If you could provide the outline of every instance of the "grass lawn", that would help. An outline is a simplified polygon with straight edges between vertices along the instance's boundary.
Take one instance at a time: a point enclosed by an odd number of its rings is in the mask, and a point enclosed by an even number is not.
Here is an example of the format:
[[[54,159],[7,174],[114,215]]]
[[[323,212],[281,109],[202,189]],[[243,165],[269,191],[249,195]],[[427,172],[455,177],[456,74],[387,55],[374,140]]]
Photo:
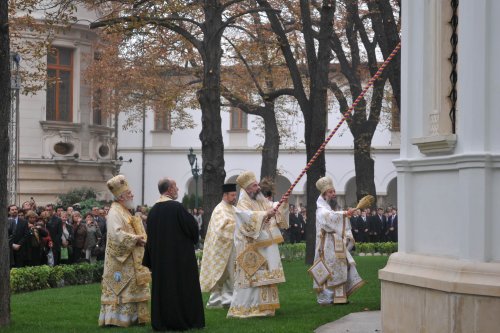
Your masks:
[[[318,327],[352,312],[380,309],[380,283],[377,277],[378,270],[384,267],[387,261],[387,257],[356,257],[358,271],[367,284],[350,297],[350,303],[346,305],[339,305],[328,307],[322,307],[316,304],[315,294],[312,288],[312,281],[307,272],[307,266],[302,262],[284,262],[285,275],[288,282],[279,285],[279,292],[281,307],[273,318],[235,319],[226,319],[227,310],[205,310],[206,322],[206,327],[202,332],[284,332],[288,333],[299,332],[311,332]],[[27,332],[31,333],[56,332],[94,332],[98,331],[121,332],[152,332],[151,326],[135,327],[126,329],[114,328],[99,329],[97,322],[100,306],[100,284],[74,286],[13,295],[11,299],[12,322],[10,327],[0,332]],[[204,294],[205,303],[209,294]]]

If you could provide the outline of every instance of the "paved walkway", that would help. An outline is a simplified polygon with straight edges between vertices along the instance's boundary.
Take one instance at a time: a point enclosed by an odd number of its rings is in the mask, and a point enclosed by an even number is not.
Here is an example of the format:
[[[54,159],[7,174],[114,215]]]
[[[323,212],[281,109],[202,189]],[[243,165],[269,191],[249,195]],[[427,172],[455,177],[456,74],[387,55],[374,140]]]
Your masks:
[[[364,312],[352,313],[341,318],[333,322],[321,326],[314,331],[316,333],[370,333],[376,332],[378,333],[382,332],[381,327],[381,315],[380,311],[366,311]]]

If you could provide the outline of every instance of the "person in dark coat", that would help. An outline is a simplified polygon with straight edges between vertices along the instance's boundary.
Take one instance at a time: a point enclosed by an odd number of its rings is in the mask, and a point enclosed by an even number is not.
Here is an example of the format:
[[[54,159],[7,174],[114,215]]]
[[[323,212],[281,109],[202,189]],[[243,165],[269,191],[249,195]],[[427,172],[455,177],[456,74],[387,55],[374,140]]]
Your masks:
[[[84,250],[84,246],[86,241],[87,233],[87,228],[84,222],[82,222],[82,217],[79,211],[74,211],[72,218],[73,222],[72,249],[72,254],[71,263],[77,263],[81,261],[82,257],[85,257]]]
[[[379,207],[377,210],[376,218],[378,221],[380,225],[380,234],[379,241],[381,242],[385,242],[386,240],[385,231],[386,233],[387,224],[387,220],[385,215],[384,214],[384,209]]]
[[[289,223],[290,227],[289,228],[291,235],[291,243],[296,243],[301,241],[301,233],[303,226],[303,221],[302,216],[298,213],[297,209],[294,205],[293,207],[290,211],[289,218]]]
[[[29,232],[28,225],[27,221],[18,217],[18,209],[16,205],[10,205],[8,208],[8,212],[9,216],[8,221],[8,237],[10,252],[10,267],[24,267],[26,259],[26,249],[27,245],[26,243]]]
[[[38,216],[35,212],[30,210],[26,214],[28,221],[28,226],[29,230],[26,251],[27,249],[26,260],[26,266],[37,266],[41,265],[43,261],[42,259],[45,254],[43,246],[43,238],[49,235],[48,231],[43,227],[43,223],[38,223]]]
[[[398,225],[397,210],[396,208],[392,208],[392,215],[389,216],[388,221],[387,228],[386,232],[387,240],[393,242],[397,242],[398,240]]]
[[[359,231],[359,242],[369,242],[368,235],[369,237],[368,232],[369,230],[368,225],[368,221],[367,217],[366,212],[367,211],[363,210],[357,220],[357,228]]]
[[[160,199],[151,209],[147,218],[147,241],[143,264],[152,271],[151,323],[154,330],[160,331],[171,330],[180,331],[205,327],[205,321],[203,304],[198,274],[198,268],[195,253],[195,246],[199,238],[199,230],[195,218],[177,201],[178,189],[174,180],[167,178],[162,178],[158,184],[158,188],[161,195]]]
[[[58,215],[54,211],[54,206],[55,205],[51,204],[46,205],[46,210],[49,214],[50,218],[46,225],[46,227],[50,234],[51,238],[53,242],[53,246],[52,249],[54,257],[54,265],[58,265],[60,263],[60,259],[62,243],[62,236],[63,232],[62,221]]]
[[[380,241],[380,239],[382,227],[382,222],[383,224],[382,217],[383,216],[380,212],[380,216],[378,213],[381,210],[377,210],[377,212],[368,217],[369,233],[369,238],[370,242],[375,243],[381,242]]]

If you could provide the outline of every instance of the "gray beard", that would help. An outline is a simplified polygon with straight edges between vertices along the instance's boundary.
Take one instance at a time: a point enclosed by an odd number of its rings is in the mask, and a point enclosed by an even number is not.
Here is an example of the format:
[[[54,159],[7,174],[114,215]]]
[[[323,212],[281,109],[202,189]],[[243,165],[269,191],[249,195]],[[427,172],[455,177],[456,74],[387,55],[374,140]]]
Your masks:
[[[128,209],[134,209],[135,207],[134,201],[132,200],[127,200],[122,202],[124,206]]]
[[[253,195],[253,197],[251,196],[252,199],[258,201],[268,201],[262,193],[263,192],[258,192],[258,193]]]
[[[333,210],[336,209],[337,205],[337,201],[336,199],[332,199],[328,202],[330,206]]]

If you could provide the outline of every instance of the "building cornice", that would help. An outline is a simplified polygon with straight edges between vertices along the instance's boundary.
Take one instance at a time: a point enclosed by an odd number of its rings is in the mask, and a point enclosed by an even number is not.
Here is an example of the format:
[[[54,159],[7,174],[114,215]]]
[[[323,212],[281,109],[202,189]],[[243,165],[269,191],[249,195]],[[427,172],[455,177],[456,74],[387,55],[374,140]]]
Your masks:
[[[149,147],[144,149],[145,152],[153,154],[176,153],[185,153],[190,147],[155,147],[153,148]],[[239,154],[261,154],[261,149],[249,147],[244,147],[234,148],[228,147],[230,148],[224,148],[224,153]],[[372,147],[372,154],[399,154],[399,147]],[[331,153],[342,153],[353,154],[353,147],[335,147],[325,149],[327,155]],[[281,154],[306,154],[306,148],[290,149],[282,149],[278,152]],[[125,153],[126,152],[132,153],[133,152],[142,152],[142,147],[119,147],[118,151]],[[202,149],[196,149],[194,150],[200,152]]]
[[[500,297],[500,263],[490,262],[491,263],[469,261],[443,257],[398,252],[391,255],[387,264],[383,269],[379,271],[379,279],[383,281],[397,283],[452,293],[456,293]]]
[[[89,131],[92,134],[101,134],[111,135],[114,131],[114,129],[115,128],[102,125],[88,125]]]
[[[20,166],[21,165],[46,166],[59,164],[60,165],[76,166],[93,167],[114,167],[115,165],[114,160],[90,160],[83,160],[76,158],[72,156],[65,157],[56,157],[49,159],[27,158],[21,158],[19,161]]]
[[[396,166],[397,172],[423,172],[441,170],[454,170],[472,168],[500,168],[500,154],[493,154],[485,153],[483,154],[464,154],[449,156],[431,157],[416,159],[399,159],[394,161],[394,165]]]
[[[40,121],[40,124],[43,130],[47,131],[51,130],[56,131],[66,130],[67,131],[78,132],[82,129],[82,125],[81,123],[77,123],[60,121]]]

